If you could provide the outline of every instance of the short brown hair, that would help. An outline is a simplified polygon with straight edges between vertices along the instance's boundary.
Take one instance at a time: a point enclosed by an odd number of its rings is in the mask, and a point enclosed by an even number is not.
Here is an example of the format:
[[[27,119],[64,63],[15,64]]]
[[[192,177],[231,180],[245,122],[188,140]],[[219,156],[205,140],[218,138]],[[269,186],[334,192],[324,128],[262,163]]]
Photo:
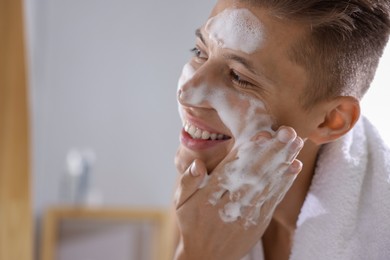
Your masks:
[[[353,96],[360,99],[368,89],[374,77],[380,59],[389,37],[390,27],[390,0],[240,0],[243,2],[247,2],[253,5],[269,9],[273,15],[282,19],[288,19],[303,23],[310,28],[304,38],[292,48],[289,56],[293,61],[302,66],[309,72],[309,85],[306,92],[301,100],[305,107],[309,108],[318,101],[342,95],[347,96]]]

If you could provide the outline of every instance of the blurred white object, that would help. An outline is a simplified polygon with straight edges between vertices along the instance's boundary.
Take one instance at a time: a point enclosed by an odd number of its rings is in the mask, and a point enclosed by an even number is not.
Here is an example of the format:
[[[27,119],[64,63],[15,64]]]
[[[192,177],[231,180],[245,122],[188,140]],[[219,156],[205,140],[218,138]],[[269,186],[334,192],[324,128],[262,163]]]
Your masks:
[[[83,173],[84,169],[84,163],[82,154],[77,150],[70,150],[67,155],[66,161],[67,163],[67,172],[71,175],[76,177],[81,175]]]
[[[94,151],[90,149],[81,150],[77,149],[72,149],[67,153],[66,160],[66,173],[64,177],[63,183],[61,187],[61,196],[64,202],[67,204],[77,205],[82,204],[86,204],[90,201],[95,205],[101,202],[101,197],[98,192],[99,191],[94,190],[92,196],[91,189],[91,182],[92,172],[93,166],[96,160],[96,156]]]

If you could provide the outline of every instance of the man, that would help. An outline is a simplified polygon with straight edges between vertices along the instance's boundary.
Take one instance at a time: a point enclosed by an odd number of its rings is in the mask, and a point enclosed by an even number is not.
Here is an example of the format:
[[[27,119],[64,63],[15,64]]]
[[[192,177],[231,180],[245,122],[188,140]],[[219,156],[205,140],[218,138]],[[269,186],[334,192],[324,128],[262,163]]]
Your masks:
[[[208,21],[196,32],[197,40],[193,58],[184,68],[179,84],[178,98],[183,127],[180,146],[176,158],[177,169],[181,173],[176,200],[176,209],[179,237],[175,259],[239,259],[243,257],[257,259],[383,259],[390,254],[390,224],[388,220],[390,192],[389,175],[390,153],[371,126],[360,114],[359,102],[372,81],[378,62],[389,36],[390,26],[388,1],[351,0],[347,1],[293,0],[219,0],[214,8]]]

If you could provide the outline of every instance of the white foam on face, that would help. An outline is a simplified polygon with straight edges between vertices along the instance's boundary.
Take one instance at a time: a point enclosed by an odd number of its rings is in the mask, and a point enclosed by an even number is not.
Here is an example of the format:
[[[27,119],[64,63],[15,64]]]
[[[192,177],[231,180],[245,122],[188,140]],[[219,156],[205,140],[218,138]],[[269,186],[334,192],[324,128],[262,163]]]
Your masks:
[[[185,64],[182,70],[182,73],[178,81],[178,84],[177,91],[180,96],[181,88],[190,80],[191,80],[195,73],[195,69],[192,67],[190,63],[186,63],[188,64]],[[178,111],[181,119],[183,120],[183,113],[182,108],[179,104],[178,109]]]
[[[180,94],[179,98],[183,103],[194,106],[201,106],[203,102],[207,102],[212,107],[216,110],[222,121],[231,132],[235,140],[235,147],[250,140],[254,135],[260,131],[272,131],[271,127],[273,122],[270,115],[269,115],[263,102],[249,95],[240,93],[230,88],[211,87],[205,84],[179,89]],[[185,67],[190,65],[186,64]]]
[[[221,47],[244,52],[245,53],[250,54],[256,51],[260,47],[264,37],[264,32],[262,24],[254,14],[247,9],[227,9],[217,15],[209,19],[205,26],[205,30],[208,34],[210,39],[216,43]]]
[[[234,88],[225,86],[211,86],[205,82],[197,85],[191,84],[186,84],[195,74],[195,69],[189,64],[185,64],[178,85],[179,112],[181,112],[180,103],[196,107],[202,106],[206,102],[211,107],[216,110],[221,120],[231,132],[235,142],[233,150],[237,151],[237,159],[227,163],[224,167],[221,175],[220,184],[221,189],[213,194],[208,201],[215,206],[225,191],[229,191],[230,201],[219,212],[221,219],[226,222],[232,222],[243,218],[246,226],[257,224],[261,215],[261,209],[265,202],[272,198],[279,202],[292,184],[293,178],[282,178],[288,166],[286,162],[291,156],[287,146],[279,153],[266,161],[259,162],[275,143],[276,139],[267,142],[250,140],[261,131],[267,131],[275,137],[276,132],[271,129],[274,122],[265,105],[262,101],[248,94],[241,93]],[[209,20],[206,26],[206,30],[209,34],[210,38],[216,41],[223,47],[250,53],[254,52],[261,44],[263,37],[261,24],[253,14],[246,9],[228,9]],[[269,214],[261,217],[270,218]],[[206,185],[207,181],[201,185]]]
[[[179,79],[178,84],[178,90],[180,90],[184,84],[185,84],[190,80],[191,80],[195,73],[195,69],[191,66],[192,65],[188,63],[186,64],[185,64],[182,70],[182,73]]]

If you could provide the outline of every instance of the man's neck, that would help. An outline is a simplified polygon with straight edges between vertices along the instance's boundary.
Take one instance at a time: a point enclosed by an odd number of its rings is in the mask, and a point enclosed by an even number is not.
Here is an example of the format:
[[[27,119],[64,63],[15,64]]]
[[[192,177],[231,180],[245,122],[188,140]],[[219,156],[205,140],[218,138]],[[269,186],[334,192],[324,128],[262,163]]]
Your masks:
[[[303,169],[294,182],[292,186],[276,209],[270,224],[267,229],[262,238],[265,259],[271,260],[275,259],[279,260],[288,259],[292,249],[292,243],[297,221],[313,177],[317,159],[318,152],[320,147],[315,145],[308,140],[297,158],[303,163]]]

